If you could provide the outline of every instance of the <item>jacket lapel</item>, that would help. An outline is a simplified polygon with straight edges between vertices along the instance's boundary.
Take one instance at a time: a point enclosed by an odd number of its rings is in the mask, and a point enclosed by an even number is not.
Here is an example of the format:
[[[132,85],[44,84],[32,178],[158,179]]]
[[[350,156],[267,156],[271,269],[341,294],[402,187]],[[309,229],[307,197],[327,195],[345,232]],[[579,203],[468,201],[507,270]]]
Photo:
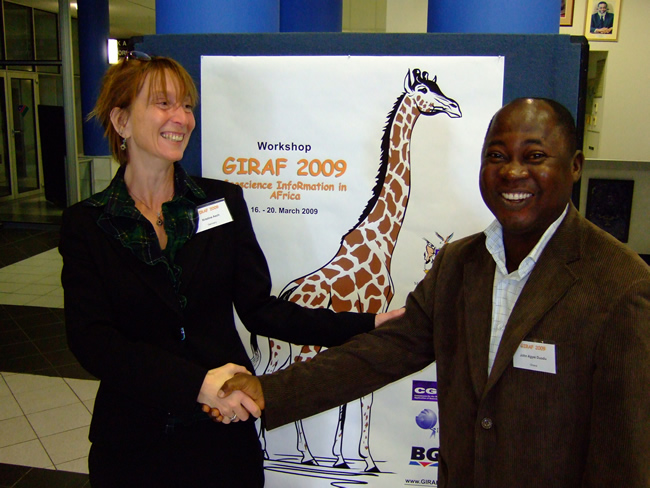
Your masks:
[[[463,287],[465,298],[464,320],[468,350],[468,357],[473,386],[477,397],[480,398],[485,388],[487,380],[487,374],[492,306],[492,294],[495,266],[494,260],[484,247],[484,240],[480,240],[484,252],[476,252],[477,258],[467,263],[464,268],[464,280]]]
[[[108,240],[118,256],[122,256],[119,262],[130,264],[133,260],[138,261],[133,265],[129,267],[132,271],[142,282],[147,287],[160,298],[161,306],[167,306],[180,316],[182,313],[178,299],[173,289],[171,282],[164,265],[160,264],[153,265],[148,265],[138,260],[128,248],[124,247],[118,239],[110,238]]]
[[[579,258],[582,227],[578,224],[579,216],[574,206],[570,204],[569,213],[547,245],[541,255],[512,311],[502,338],[492,370],[488,379],[484,394],[495,384],[512,361],[514,354],[521,343],[531,331],[548,312],[566,293],[571,286],[576,282],[577,278],[567,264]]]

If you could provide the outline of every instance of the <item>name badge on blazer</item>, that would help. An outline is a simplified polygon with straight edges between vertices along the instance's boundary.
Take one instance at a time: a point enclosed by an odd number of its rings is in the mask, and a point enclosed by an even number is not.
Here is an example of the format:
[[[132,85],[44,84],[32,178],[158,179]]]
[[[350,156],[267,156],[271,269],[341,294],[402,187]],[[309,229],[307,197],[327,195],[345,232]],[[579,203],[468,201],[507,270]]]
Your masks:
[[[554,344],[526,341],[522,341],[513,358],[513,367],[552,374],[556,374],[556,353]]]
[[[198,207],[197,208],[199,221],[197,231],[199,233],[210,229],[233,221],[225,200],[222,198]]]

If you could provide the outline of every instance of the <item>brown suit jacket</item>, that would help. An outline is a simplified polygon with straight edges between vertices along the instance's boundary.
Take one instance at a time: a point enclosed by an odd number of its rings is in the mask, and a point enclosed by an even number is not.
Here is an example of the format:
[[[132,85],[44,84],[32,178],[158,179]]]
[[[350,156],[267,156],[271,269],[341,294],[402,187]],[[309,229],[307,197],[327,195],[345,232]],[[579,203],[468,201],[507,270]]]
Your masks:
[[[487,369],[495,263],[485,248],[485,235],[479,233],[448,245],[439,253],[430,272],[408,297],[404,318],[331,349],[311,361],[261,379],[266,400],[266,426],[272,428],[352,400],[437,361],[440,426],[439,487],[477,488],[554,487],[606,487],[647,488],[650,484],[650,270],[633,252],[580,216],[573,206],[542,254],[512,312],[489,378]],[[555,344],[557,375],[514,368],[512,358],[522,340]]]

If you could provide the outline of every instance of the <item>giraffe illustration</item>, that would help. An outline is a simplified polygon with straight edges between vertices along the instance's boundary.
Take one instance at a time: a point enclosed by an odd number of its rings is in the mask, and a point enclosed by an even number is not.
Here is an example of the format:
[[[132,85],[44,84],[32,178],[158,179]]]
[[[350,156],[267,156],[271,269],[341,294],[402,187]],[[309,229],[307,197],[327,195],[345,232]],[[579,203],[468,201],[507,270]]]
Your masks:
[[[444,245],[448,243],[454,235],[453,232],[449,236],[445,238],[435,231],[436,236],[440,239],[441,243],[438,247],[427,239],[423,238],[426,242],[425,250],[424,255],[424,273],[426,273],[430,270],[437,255]]]
[[[404,91],[397,99],[388,116],[381,143],[381,162],[372,196],[355,226],[342,237],[340,248],[329,262],[313,272],[287,284],[280,294],[281,298],[312,308],[329,308],[337,312],[347,311],[377,313],[386,311],[394,294],[394,287],[390,272],[391,260],[406,211],[410,192],[410,140],[415,123],[420,115],[446,114],[453,119],[462,116],[458,103],[442,94],[435,76],[431,81],[427,72],[414,69],[408,71],[404,80]],[[320,352],[321,347],[301,346],[294,357],[290,344],[269,339],[270,359],[263,373],[271,373],[292,362],[307,361]],[[361,399],[362,429],[359,445],[359,453],[366,465],[365,472],[379,472],[370,452],[369,438],[371,410],[373,398],[371,394]],[[339,407],[339,418],[332,450],[335,457],[334,467],[348,468],[342,449],[347,404]],[[319,464],[310,452],[301,420],[295,424],[297,431],[297,447],[302,455],[301,463],[315,465]],[[263,425],[259,437],[268,460]],[[252,337],[252,348],[256,349],[256,338]]]

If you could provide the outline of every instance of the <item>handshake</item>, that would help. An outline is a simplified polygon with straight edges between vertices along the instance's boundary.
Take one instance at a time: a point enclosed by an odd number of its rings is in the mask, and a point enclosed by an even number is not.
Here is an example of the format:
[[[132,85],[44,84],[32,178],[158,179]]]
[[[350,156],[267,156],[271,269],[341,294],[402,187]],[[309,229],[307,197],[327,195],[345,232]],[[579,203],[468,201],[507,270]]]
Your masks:
[[[212,370],[207,373],[197,399],[203,411],[209,414],[214,421],[227,424],[241,420],[246,422],[250,415],[259,418],[265,406],[264,398],[261,384],[258,378],[254,376],[244,367],[230,363]]]

